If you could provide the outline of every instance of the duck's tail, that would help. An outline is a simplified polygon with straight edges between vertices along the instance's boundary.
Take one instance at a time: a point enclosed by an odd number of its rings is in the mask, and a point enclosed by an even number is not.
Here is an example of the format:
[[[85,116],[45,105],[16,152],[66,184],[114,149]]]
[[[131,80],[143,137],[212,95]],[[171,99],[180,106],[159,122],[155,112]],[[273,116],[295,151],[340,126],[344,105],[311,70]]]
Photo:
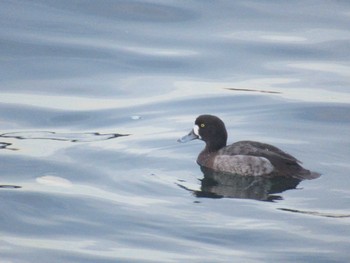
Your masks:
[[[302,169],[292,176],[294,177],[301,180],[310,180],[315,179],[321,176],[321,174],[317,172],[315,172],[302,168]]]

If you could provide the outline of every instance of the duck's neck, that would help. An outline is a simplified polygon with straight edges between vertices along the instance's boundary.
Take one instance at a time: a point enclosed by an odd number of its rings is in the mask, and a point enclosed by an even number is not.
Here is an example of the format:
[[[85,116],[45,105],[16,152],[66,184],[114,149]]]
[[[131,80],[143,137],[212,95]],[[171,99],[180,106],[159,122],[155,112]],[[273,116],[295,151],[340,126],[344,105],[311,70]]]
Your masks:
[[[226,146],[226,139],[222,140],[218,140],[207,142],[206,143],[206,148],[205,146],[204,152],[209,153],[215,152]]]

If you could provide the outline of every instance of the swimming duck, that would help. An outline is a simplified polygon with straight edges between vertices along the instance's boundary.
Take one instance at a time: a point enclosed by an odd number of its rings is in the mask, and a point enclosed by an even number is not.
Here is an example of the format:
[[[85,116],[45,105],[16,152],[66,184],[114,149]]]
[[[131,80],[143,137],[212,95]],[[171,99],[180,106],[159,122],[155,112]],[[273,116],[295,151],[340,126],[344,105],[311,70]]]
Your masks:
[[[234,174],[244,176],[278,176],[293,177],[303,179],[310,179],[318,177],[319,174],[311,172],[300,165],[301,162],[289,154],[272,145],[254,141],[242,141],[236,142],[227,146],[227,131],[224,122],[218,117],[211,115],[200,115],[195,121],[194,127],[189,134],[179,139],[178,142],[184,143],[196,139],[203,140],[206,144],[205,148],[199,155],[196,162],[201,166],[206,167],[214,171]]]

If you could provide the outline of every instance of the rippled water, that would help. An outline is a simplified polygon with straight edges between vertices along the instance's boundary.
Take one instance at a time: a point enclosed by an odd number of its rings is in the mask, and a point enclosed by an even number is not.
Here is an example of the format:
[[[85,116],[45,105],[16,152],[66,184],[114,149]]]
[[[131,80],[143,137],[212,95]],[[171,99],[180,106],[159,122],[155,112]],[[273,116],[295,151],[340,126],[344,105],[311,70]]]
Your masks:
[[[276,262],[347,262],[349,257],[350,195],[349,165],[350,147],[350,4],[346,1],[167,1],[26,1],[4,1],[0,5],[0,91],[0,209],[0,262]],[[319,179],[286,183],[236,178],[220,178],[224,183],[212,186],[194,161],[204,144],[199,141],[179,145],[175,140],[189,131],[196,116],[204,113],[216,114],[225,121],[231,142],[246,139],[262,141],[278,146],[302,160],[305,167],[323,174]]]

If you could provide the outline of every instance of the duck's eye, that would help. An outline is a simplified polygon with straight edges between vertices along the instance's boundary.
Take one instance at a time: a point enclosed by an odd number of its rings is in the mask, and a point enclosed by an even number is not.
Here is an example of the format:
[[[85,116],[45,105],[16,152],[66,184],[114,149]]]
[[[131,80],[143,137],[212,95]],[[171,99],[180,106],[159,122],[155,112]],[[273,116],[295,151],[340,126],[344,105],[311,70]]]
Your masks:
[[[199,125],[201,126],[199,127],[204,128],[205,126],[205,124],[203,123]]]

